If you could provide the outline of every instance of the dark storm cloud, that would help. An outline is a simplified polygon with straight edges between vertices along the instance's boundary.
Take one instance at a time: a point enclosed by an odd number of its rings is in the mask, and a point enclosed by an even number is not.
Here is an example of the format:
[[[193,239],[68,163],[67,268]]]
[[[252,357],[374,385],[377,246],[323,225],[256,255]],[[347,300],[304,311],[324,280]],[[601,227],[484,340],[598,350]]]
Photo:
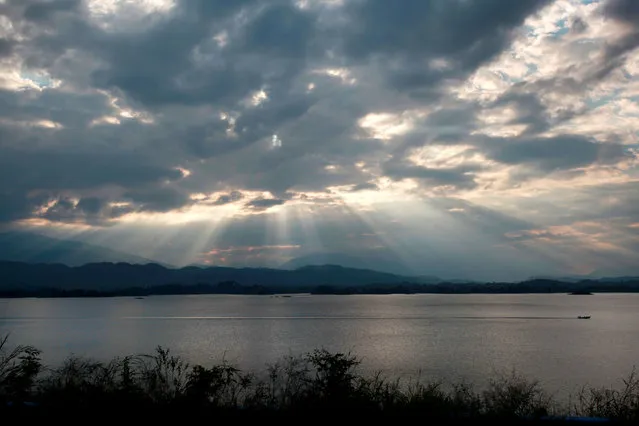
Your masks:
[[[80,6],[82,0],[57,0],[53,1],[29,1],[25,2],[24,17],[28,20],[38,22],[46,21],[52,18],[56,13],[74,11]]]
[[[520,125],[526,125],[523,134],[527,136],[537,135],[574,118],[588,111],[587,107],[579,104],[571,105],[562,105],[561,108],[556,108],[551,112],[548,107],[548,103],[544,101],[545,97],[562,95],[569,96],[586,96],[584,92],[588,90],[590,84],[594,84],[593,74],[601,68],[599,63],[592,63],[585,76],[579,77],[570,75],[575,69],[566,70],[557,76],[541,78],[531,82],[526,81],[515,83],[495,100],[487,105],[494,108],[509,107],[515,111],[515,117],[508,121],[507,124]]]
[[[73,223],[85,223],[98,226],[113,225],[110,221],[127,214],[137,212],[167,212],[189,205],[192,201],[182,193],[172,188],[152,188],[147,190],[138,190],[118,196],[105,198],[91,196],[83,197],[78,200],[66,196],[54,197],[47,197],[41,196],[39,200],[33,200],[31,208],[33,209],[37,207],[40,212],[37,216],[51,221]]]
[[[507,164],[533,164],[541,170],[610,161],[620,156],[583,142],[558,154],[563,160],[551,159],[550,146],[533,147],[525,141],[502,149],[476,141],[478,104],[449,101],[417,124],[417,130],[388,143],[374,138],[356,123],[371,112],[429,107],[413,98],[413,88],[440,91],[446,80],[462,78],[500,53],[512,40],[513,30],[548,1],[406,0],[399,5],[387,0],[352,0],[339,7],[314,3],[301,7],[289,0],[180,0],[171,10],[148,17],[136,27],[104,29],[96,24],[85,2],[66,0],[13,0],[0,5],[0,10],[24,36],[6,49],[0,41],[0,56],[20,57],[36,85],[46,87],[41,91],[0,91],[0,116],[10,123],[1,123],[0,192],[14,208],[3,206],[5,219],[28,217],[44,201],[30,197],[37,190],[58,201],[48,217],[63,217],[62,211],[74,210],[73,215],[117,216],[132,211],[168,211],[192,204],[190,194],[234,191],[204,203],[219,205],[240,201],[243,191],[270,191],[272,199],[243,200],[248,208],[262,210],[286,202],[289,193],[324,192],[331,186],[350,186],[353,191],[375,189],[374,180],[386,174],[394,180],[413,179],[428,187],[474,188],[477,165],[438,169],[415,166],[405,159],[412,149],[431,143],[467,143]],[[530,124],[531,134],[547,128],[546,113],[538,101],[521,97],[508,102],[519,102],[519,122]],[[143,124],[114,107],[116,97],[118,106],[148,113],[152,124]],[[61,125],[56,131],[33,125],[38,120],[50,120]],[[257,106],[251,102],[251,95],[263,89],[266,97]],[[109,207],[110,202],[130,201],[131,206]],[[120,124],[94,124],[105,117]],[[62,80],[60,88],[50,87],[56,79]],[[342,76],[334,70],[345,68],[349,75]],[[563,158],[578,150],[573,161]],[[191,171],[185,178],[177,167]],[[387,90],[386,82],[402,90]],[[281,146],[270,143],[275,134]],[[70,207],[70,199],[81,201]]]
[[[9,56],[13,51],[13,49],[15,45],[16,44],[14,40],[9,39],[5,38],[0,38],[0,58],[7,56]]]
[[[108,33],[88,23],[86,11],[78,1],[59,0],[48,2],[13,2],[5,6],[29,20],[41,23],[56,22],[56,31],[40,35],[21,49],[25,59],[32,64],[48,65],[61,54],[70,49],[85,51],[99,59],[98,67],[90,76],[97,87],[118,89],[129,98],[153,109],[166,105],[194,105],[201,104],[237,106],[238,101],[266,85],[270,99],[258,108],[243,108],[235,124],[237,137],[229,137],[225,123],[191,126],[185,134],[176,134],[192,155],[202,158],[213,157],[248,146],[275,133],[285,124],[302,118],[317,101],[311,96],[292,92],[292,84],[311,58],[320,59],[324,55],[317,48],[327,41],[320,41],[313,9],[303,10],[286,1],[182,1],[164,18],[145,31],[118,33]],[[416,54],[424,58],[453,58],[455,70],[460,64],[467,71],[492,56],[509,38],[509,30],[545,2],[524,1],[505,6],[496,14],[494,4],[475,3],[448,5],[440,9],[432,2],[408,2],[400,8],[389,8],[386,2],[372,1],[350,3],[345,10],[356,22],[356,27],[367,29],[365,37],[347,28],[338,28],[339,38],[345,40],[345,52],[357,59],[382,53],[390,56]],[[326,173],[322,167],[337,162],[328,155],[323,160],[306,156],[311,145],[290,146],[287,152],[288,159],[266,174],[252,173],[260,179],[249,186],[284,192],[298,181],[307,189],[319,189],[324,185],[367,181],[351,166],[342,165],[339,173]],[[50,108],[51,102],[66,105],[62,100],[42,99],[41,103],[22,111],[22,118],[35,115],[65,124],[87,123],[99,116],[99,108],[78,108],[73,112]],[[100,180],[95,177],[99,170],[107,171],[94,161],[85,184],[113,183],[124,184],[131,170],[125,168],[119,177]],[[56,188],[78,187],[61,173],[49,187]],[[228,44],[219,47],[211,37],[224,31],[228,33]],[[244,24],[238,26],[236,18],[241,11]],[[335,144],[333,149],[343,151],[346,144]],[[399,28],[402,34],[389,33],[391,28]],[[84,111],[86,115],[81,121],[76,121]],[[141,164],[141,181],[145,165]]]
[[[138,36],[106,36],[102,34],[95,38],[95,46],[86,46],[99,52],[107,64],[94,73],[95,85],[107,88],[116,87],[151,108],[165,104],[192,104],[233,102],[266,84],[285,84],[303,69],[306,48],[312,35],[313,19],[288,2],[243,1],[231,2],[217,0],[197,7],[188,1],[181,2],[170,18]],[[234,32],[229,17],[243,10],[248,10],[249,22]],[[228,45],[218,46],[210,40],[217,32],[230,30]]]
[[[526,0],[505,2],[500,0],[470,1],[404,0],[399,8],[396,3],[383,0],[351,1],[346,5],[350,18],[344,49],[354,60],[380,56],[386,60],[380,64],[387,67],[390,82],[396,87],[402,89],[413,89],[433,85],[442,80],[462,77],[502,51],[512,39],[512,30],[521,24],[526,17],[548,4],[549,0]],[[444,60],[449,62],[441,66],[427,63],[431,60]]]
[[[516,111],[516,117],[507,123],[510,124],[523,124],[526,126],[525,133],[530,134],[537,134],[543,132],[551,127],[551,120],[546,107],[539,98],[538,93],[531,93],[524,90],[519,90],[521,86],[516,86],[497,99],[491,106],[498,107],[510,106]]]
[[[437,110],[428,115],[425,120],[416,123],[416,129],[401,139],[402,143],[395,149],[394,154],[399,155],[409,153],[412,149],[425,146],[430,143],[434,143],[446,145],[452,145],[467,142],[471,133],[478,128],[476,115],[480,107],[472,102],[462,106],[448,106]]]
[[[582,18],[578,17],[575,17],[571,22],[570,28],[571,32],[579,34],[584,32],[588,28],[588,24]]]
[[[39,120],[46,119],[73,128],[81,128],[82,136],[74,135],[73,138],[86,137],[86,129],[82,128],[89,125],[91,121],[109,112],[108,101],[101,95],[93,93],[68,95],[70,94],[46,90],[35,94],[25,91],[16,92],[5,90],[0,90],[0,115],[4,118],[22,121]],[[10,143],[10,140],[4,140],[0,143]],[[6,127],[3,131],[9,131]]]
[[[123,195],[123,199],[132,201],[135,205],[139,206],[139,211],[166,212],[184,207],[192,203],[188,195],[174,188],[166,187],[154,187],[148,190],[140,189],[128,192]]]
[[[366,183],[361,183],[354,186],[352,187],[350,191],[354,192],[368,190],[378,190],[379,188],[376,184],[369,182],[364,182]]]
[[[308,43],[312,36],[315,24],[314,17],[296,7],[292,3],[284,4],[275,3],[266,7],[244,30],[239,43],[239,49],[247,53],[269,54],[278,57],[291,57],[297,59],[304,59],[307,53]]]
[[[114,139],[109,145],[96,131],[83,147],[69,142],[79,133],[15,126],[0,128],[4,137],[0,143],[2,154],[0,158],[0,195],[4,198],[3,207],[0,211],[0,220],[16,220],[29,217],[48,203],[55,201],[54,206],[47,209],[44,217],[51,220],[74,221],[84,218],[89,222],[99,222],[106,201],[117,201],[118,194],[126,189],[145,188],[150,191],[169,182],[174,182],[183,178],[182,172],[169,162],[160,161],[156,156],[135,150],[123,149]],[[72,198],[80,198],[78,205],[69,205]],[[102,195],[93,197],[93,193]],[[105,194],[110,194],[107,200]]]
[[[386,176],[399,181],[409,178],[416,179],[426,187],[451,186],[459,189],[463,188],[468,189],[475,187],[474,172],[478,171],[479,167],[469,165],[450,168],[431,168],[423,166],[394,161],[390,161],[384,165],[384,172]]]
[[[66,219],[68,216],[72,215],[75,209],[75,205],[73,201],[67,198],[61,198],[54,201],[52,205],[48,207],[42,216],[45,218],[54,220],[58,221]]]
[[[477,43],[495,42],[494,38],[508,38],[507,31],[521,23],[525,18],[549,2],[541,0],[526,0],[515,2],[504,2],[499,0],[465,1],[408,0],[402,1],[402,8],[382,0],[365,0],[348,3],[351,20],[349,24],[353,25],[351,37],[347,42],[348,49],[354,56],[369,55],[379,52],[397,52],[426,53],[435,57],[439,55],[452,56],[457,54],[466,55],[476,48]],[[489,50],[496,54],[503,46],[501,41]]]
[[[353,164],[341,166],[335,170],[325,169],[332,163],[326,156],[310,153],[306,153],[289,157],[271,158],[267,156],[263,157],[264,164],[250,164],[249,169],[255,172],[236,176],[246,188],[256,190],[267,190],[280,197],[289,190],[308,191],[322,191],[331,186],[356,183],[369,178],[369,176],[364,176]],[[258,158],[253,161],[260,162]]]
[[[602,80],[609,76],[612,72],[620,68],[625,64],[627,55],[639,47],[639,8],[638,3],[634,0],[609,0],[604,3],[602,10],[604,17],[617,23],[621,26],[624,33],[621,37],[606,42],[604,50],[600,60],[590,65],[590,71],[581,85],[589,85]]]
[[[284,204],[287,200],[279,199],[271,199],[259,198],[249,201],[251,202],[245,203],[247,207],[257,210],[264,210],[276,206]]]
[[[186,131],[185,138],[187,148],[193,155],[203,158],[207,158],[242,149],[263,139],[270,139],[280,127],[303,116],[312,105],[313,101],[312,97],[302,97],[291,94],[279,93],[264,105],[245,111],[235,124],[238,134],[230,136],[226,132],[228,125],[222,122],[191,128]]]
[[[231,193],[227,194],[220,195],[215,201],[213,204],[216,205],[223,205],[238,201],[244,198],[244,195],[239,191],[232,191]]]
[[[639,4],[634,0],[608,0],[604,7],[604,14],[609,17],[623,22],[634,23],[639,23]]]
[[[20,18],[31,20],[43,21],[51,19],[56,13],[65,12],[76,11],[81,4],[81,0],[7,0],[0,4],[0,14],[12,17],[13,19]]]
[[[178,180],[183,176],[178,169],[150,164],[139,154],[123,152],[104,152],[100,150],[57,150],[51,149],[32,151],[3,148],[0,158],[0,190],[9,191],[53,190],[90,189],[111,184],[125,187],[168,180]]]
[[[344,87],[334,79],[318,82],[318,89],[324,97],[319,100],[320,94],[299,94],[277,95],[258,107],[248,111],[234,126],[238,136],[225,139],[189,139],[189,149],[192,141],[204,149],[196,155],[207,157],[207,163],[194,163],[192,172],[201,179],[188,181],[195,192],[207,192],[211,189],[203,186],[222,179],[230,187],[281,194],[290,189],[300,192],[311,191],[324,191],[327,186],[340,185],[351,185],[370,181],[375,176],[373,171],[365,171],[355,166],[358,161],[376,162],[384,147],[382,142],[363,135],[357,123],[372,102],[366,88]],[[223,140],[233,148],[224,155],[211,155],[216,149],[216,143]],[[276,132],[282,147],[272,147],[272,136]],[[225,131],[222,127],[209,132],[220,134]],[[251,141],[259,135],[262,139],[251,146]],[[244,126],[248,127],[245,133],[240,131]],[[256,136],[248,137],[246,133],[252,133]]]
[[[105,206],[104,200],[96,197],[87,197],[80,199],[76,207],[77,208],[88,214],[96,214],[100,212]]]
[[[616,21],[626,27],[626,34],[618,40],[607,44],[604,54],[603,62],[598,71],[594,76],[596,78],[602,78],[606,76],[613,70],[623,65],[625,62],[627,54],[639,47],[639,6],[635,0],[610,0],[604,5],[603,12],[606,17]]]
[[[77,204],[71,199],[65,197],[61,197],[50,201],[47,208],[39,216],[39,217],[53,221],[60,222],[75,223],[73,222],[83,222],[91,224],[100,224],[104,218],[100,215],[101,210],[104,206],[102,202],[100,202],[100,207],[96,210],[92,209],[90,205],[88,209],[85,201],[84,205]]]
[[[487,140],[484,146],[489,157],[505,164],[523,164],[532,166],[542,171],[547,172],[559,170],[568,170],[595,164],[615,164],[626,156],[623,145],[611,143],[599,143],[594,140],[585,137],[569,135],[561,135],[553,137],[522,139],[513,140],[507,139],[493,139]]]
[[[44,208],[40,204],[37,217],[46,219],[52,221],[66,223],[82,223],[97,226],[110,226],[114,224],[113,219],[116,219],[126,214],[141,210],[139,206],[137,207],[130,205],[111,205],[109,200],[105,198],[93,197],[87,197],[76,200],[63,196],[54,199],[49,198]]]
[[[50,64],[61,54],[70,49],[85,51],[99,58],[101,66],[93,73],[93,83],[99,87],[120,89],[132,98],[140,101],[149,106],[170,103],[199,103],[241,95],[260,86],[260,72],[254,68],[260,62],[240,65],[218,49],[211,53],[221,56],[214,64],[198,68],[193,66],[193,52],[203,41],[208,40],[217,32],[225,29],[227,19],[245,8],[260,2],[248,0],[227,1],[223,0],[178,2],[169,16],[144,31],[137,31],[124,33],[107,33],[88,23],[85,8],[74,6],[78,2],[58,0],[47,2],[37,2],[25,8],[24,14],[42,21],[55,21],[57,31],[36,37],[23,52],[28,63],[43,65]],[[60,16],[55,16],[62,11],[70,12]]]
[[[6,191],[0,190],[0,223],[6,222],[10,222],[32,216],[36,208],[46,201],[46,197],[39,196],[35,197],[28,197],[25,193]]]
[[[115,89],[119,98],[157,111],[167,105],[195,106],[202,105],[240,110],[236,135],[230,138],[226,131],[228,124],[218,119],[219,125],[198,123],[179,130],[179,117],[158,123],[159,132],[151,132],[129,124],[89,127],[93,121],[112,112],[105,96],[48,90],[38,94],[3,92],[0,104],[4,116],[18,123],[9,130],[11,137],[2,139],[7,148],[0,162],[4,166],[1,177],[12,178],[10,199],[25,200],[17,191],[36,189],[51,192],[95,189],[109,185],[120,186],[126,195],[145,209],[164,211],[188,204],[187,195],[180,191],[169,192],[158,185],[166,179],[174,181],[182,176],[174,163],[189,163],[189,157],[210,158],[241,149],[265,138],[269,138],[283,125],[302,116],[314,102],[313,96],[290,93],[289,83],[304,68],[306,47],[313,33],[313,16],[285,1],[222,1],[182,1],[165,17],[145,31],[119,33],[106,32],[89,23],[87,11],[79,2],[66,1],[34,2],[11,2],[0,6],[1,12],[12,18],[18,28],[20,17],[44,26],[51,25],[49,30],[38,35],[34,26],[24,30],[37,35],[20,46],[20,55],[31,66],[48,68],[54,78],[59,74],[70,81],[86,81],[100,88]],[[56,62],[64,54],[83,51],[88,54],[84,61],[97,60],[94,67],[75,67],[76,71],[87,74],[90,78],[75,76]],[[255,108],[240,105],[240,101],[265,85],[269,86],[268,104]],[[33,128],[30,120],[51,120],[66,127],[55,135],[45,129]],[[8,217],[28,216],[34,206],[23,201]],[[229,31],[229,42],[225,47],[216,46],[211,37],[223,31]],[[48,137],[63,141],[59,146],[40,149]],[[289,185],[277,184],[270,178],[272,191],[284,191]],[[14,149],[28,141],[31,150]],[[86,147],[86,138],[98,143],[90,149]],[[154,146],[152,156],[144,157],[150,145]],[[226,180],[243,171],[235,168]],[[124,131],[125,125],[136,133]],[[160,147],[153,140],[163,143],[164,150]]]

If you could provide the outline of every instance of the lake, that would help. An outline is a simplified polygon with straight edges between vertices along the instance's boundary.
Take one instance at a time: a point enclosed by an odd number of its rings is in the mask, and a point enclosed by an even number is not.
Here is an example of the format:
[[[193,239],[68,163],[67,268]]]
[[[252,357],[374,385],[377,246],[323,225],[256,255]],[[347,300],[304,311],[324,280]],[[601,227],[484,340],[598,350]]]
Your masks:
[[[291,297],[271,296],[155,296],[143,298],[45,299],[0,299],[0,334],[10,333],[10,344],[32,344],[43,351],[43,359],[54,366],[71,353],[103,360],[116,356],[151,352],[158,345],[166,346],[192,363],[210,364],[225,359],[246,369],[257,370],[285,355],[302,353],[320,347],[335,351],[351,351],[361,357],[365,371],[380,370],[388,376],[399,377],[418,376],[449,381],[462,379],[482,385],[490,377],[513,370],[541,381],[546,389],[565,396],[583,385],[612,385],[628,375],[639,360],[639,294],[599,294],[590,296],[546,295],[380,295],[326,296],[295,295]],[[580,315],[592,315],[590,320],[576,319]]]

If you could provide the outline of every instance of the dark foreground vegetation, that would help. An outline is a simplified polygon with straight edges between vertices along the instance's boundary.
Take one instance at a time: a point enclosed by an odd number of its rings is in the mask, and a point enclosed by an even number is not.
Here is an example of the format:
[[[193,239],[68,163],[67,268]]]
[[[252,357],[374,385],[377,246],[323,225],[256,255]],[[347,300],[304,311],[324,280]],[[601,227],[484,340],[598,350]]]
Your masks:
[[[308,423],[327,418],[344,421],[381,420],[402,417],[418,417],[427,424],[509,424],[565,423],[577,416],[596,417],[619,423],[639,422],[639,378],[632,373],[621,389],[583,388],[571,404],[562,406],[545,393],[539,384],[514,374],[492,380],[486,388],[480,391],[465,383],[450,385],[434,382],[388,380],[380,375],[366,376],[358,373],[359,360],[353,355],[318,350],[296,357],[288,356],[259,374],[246,373],[226,362],[210,367],[189,364],[159,346],[154,354],[122,357],[105,363],[71,356],[60,367],[48,368],[42,364],[39,350],[29,346],[9,347],[6,336],[0,342],[0,418],[19,416],[24,419],[41,416],[50,421],[59,418],[68,420],[77,418],[99,423],[106,418],[139,419],[206,417],[212,420],[224,418],[295,419]]]

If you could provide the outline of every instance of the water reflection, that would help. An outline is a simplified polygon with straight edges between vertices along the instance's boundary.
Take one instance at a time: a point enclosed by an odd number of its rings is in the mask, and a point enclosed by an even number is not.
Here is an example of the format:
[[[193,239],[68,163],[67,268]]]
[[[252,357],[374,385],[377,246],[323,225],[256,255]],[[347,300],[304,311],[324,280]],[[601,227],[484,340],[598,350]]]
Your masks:
[[[447,379],[463,378],[480,383],[488,376],[514,369],[541,380],[551,389],[572,391],[578,384],[608,385],[629,372],[639,358],[639,295],[608,294],[585,297],[562,295],[478,295],[304,296],[287,298],[262,296],[181,296],[133,298],[72,299],[0,299],[0,333],[11,332],[11,342],[33,344],[43,350],[45,361],[54,365],[70,353],[104,359],[125,354],[150,352],[158,345],[166,346],[194,363],[211,363],[225,359],[250,369],[258,369],[284,355],[301,353],[320,347],[335,351],[352,351],[363,358],[365,368],[400,377],[413,376],[419,372],[425,377]],[[577,320],[577,316],[586,313],[593,316],[589,321]]]

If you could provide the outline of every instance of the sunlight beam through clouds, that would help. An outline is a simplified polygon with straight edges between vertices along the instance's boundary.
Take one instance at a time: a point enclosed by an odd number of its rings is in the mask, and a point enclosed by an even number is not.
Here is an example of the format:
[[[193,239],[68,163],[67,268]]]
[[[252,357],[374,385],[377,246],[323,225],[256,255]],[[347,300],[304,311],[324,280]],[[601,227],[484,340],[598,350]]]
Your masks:
[[[221,261],[230,266],[278,266],[302,256],[335,254],[391,270],[458,278],[521,279],[531,275],[568,274],[622,275],[639,274],[632,261],[639,253],[639,151],[639,9],[635,0],[404,1],[400,6],[386,0],[294,1],[226,0],[27,0],[0,5],[0,229],[21,229],[94,243],[176,265]]]

